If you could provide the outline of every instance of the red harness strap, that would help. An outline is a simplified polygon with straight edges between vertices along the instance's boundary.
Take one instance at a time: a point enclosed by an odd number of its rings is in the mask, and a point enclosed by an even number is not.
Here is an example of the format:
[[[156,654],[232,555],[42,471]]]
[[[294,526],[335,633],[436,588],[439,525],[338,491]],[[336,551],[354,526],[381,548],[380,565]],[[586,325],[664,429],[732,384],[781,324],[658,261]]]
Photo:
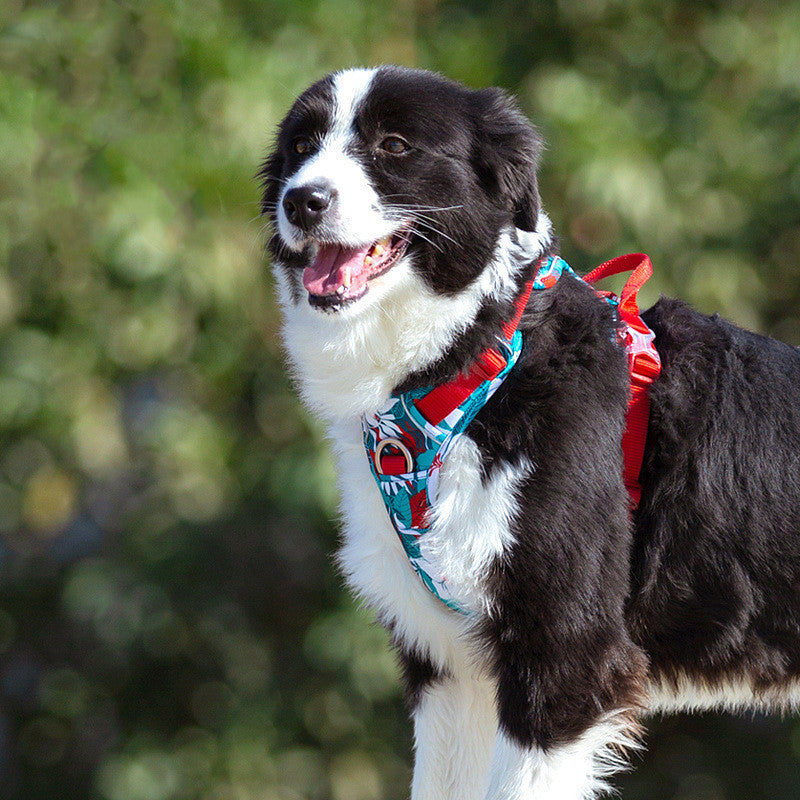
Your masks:
[[[633,509],[638,505],[641,495],[639,479],[645,446],[649,421],[649,387],[661,372],[660,358],[653,342],[654,334],[641,319],[637,301],[638,292],[654,272],[648,255],[642,254],[630,254],[615,258],[601,265],[584,277],[584,281],[592,285],[606,277],[628,271],[632,272],[621,293],[618,305],[618,313],[626,328],[624,344],[629,358],[630,382],[630,393],[625,430],[622,441],[624,464],[624,482],[631,498]],[[601,296],[614,298],[613,294],[596,290]]]
[[[496,348],[488,348],[482,352],[466,374],[462,375],[450,382],[436,387],[423,397],[414,401],[415,406],[425,419],[433,425],[437,425],[464,402],[483,381],[494,379],[505,367],[507,362],[503,355]],[[533,288],[535,278],[531,278],[514,304],[514,316],[504,323],[502,330],[505,337],[510,340],[517,328]],[[537,264],[537,270],[542,259]]]
[[[607,277],[624,272],[632,272],[619,297],[617,307],[620,318],[625,324],[624,345],[629,358],[630,382],[630,395],[625,430],[622,441],[624,465],[624,482],[630,496],[633,509],[638,505],[641,495],[639,479],[645,446],[649,419],[649,386],[660,374],[661,366],[660,359],[653,343],[654,334],[641,319],[637,302],[638,291],[651,276],[653,271],[649,256],[642,254],[630,254],[612,259],[593,270],[583,280],[591,285]],[[467,373],[450,382],[436,387],[426,395],[414,401],[419,412],[433,425],[437,425],[464,401],[483,381],[494,379],[506,365],[506,360],[498,350],[490,348],[483,351]],[[503,325],[503,334],[510,339],[517,327],[533,288],[533,278],[516,300],[514,316]],[[595,290],[599,295],[617,301],[614,293]]]

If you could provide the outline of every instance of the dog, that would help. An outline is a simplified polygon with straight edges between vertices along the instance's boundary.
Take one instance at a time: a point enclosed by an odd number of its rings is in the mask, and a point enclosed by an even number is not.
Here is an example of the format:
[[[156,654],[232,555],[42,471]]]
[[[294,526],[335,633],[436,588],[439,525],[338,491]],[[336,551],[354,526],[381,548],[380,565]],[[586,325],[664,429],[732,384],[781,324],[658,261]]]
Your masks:
[[[259,174],[263,184],[262,211],[274,227],[269,246],[283,318],[284,345],[303,401],[325,423],[337,464],[344,539],[337,559],[348,583],[390,631],[400,662],[416,735],[412,800],[586,800],[602,793],[630,747],[638,747],[643,716],[655,711],[725,708],[793,709],[800,694],[800,350],[696,311],[681,301],[663,298],[640,316],[654,334],[662,372],[649,388],[650,411],[635,508],[624,485],[622,446],[631,381],[614,306],[569,270],[524,298],[535,272],[556,257],[557,241],[540,202],[536,174],[543,142],[511,98],[498,88],[472,90],[433,73],[384,65],[335,73],[310,86],[288,112]],[[511,341],[501,331],[517,315],[516,350],[504,376],[488,375],[493,391],[464,430],[454,431],[426,474],[437,478],[422,512],[423,537],[392,516],[396,478],[379,475],[369,436],[386,423],[379,411],[399,398],[420,397],[430,387],[460,385],[486,351]],[[416,467],[400,432],[390,454],[410,476]]]

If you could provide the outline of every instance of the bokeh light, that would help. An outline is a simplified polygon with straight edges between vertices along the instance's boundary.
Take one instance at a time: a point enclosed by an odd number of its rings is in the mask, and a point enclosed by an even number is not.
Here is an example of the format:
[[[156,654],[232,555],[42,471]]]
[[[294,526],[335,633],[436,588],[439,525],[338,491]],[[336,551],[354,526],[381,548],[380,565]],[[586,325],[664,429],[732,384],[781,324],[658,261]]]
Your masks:
[[[346,594],[332,565],[337,501],[332,465],[319,429],[299,407],[284,369],[254,175],[280,118],[303,87],[333,68],[390,61],[435,69],[476,86],[501,85],[514,93],[546,137],[540,192],[563,242],[563,255],[581,272],[622,251],[648,251],[657,269],[643,301],[668,293],[800,346],[800,3],[618,0],[129,0],[5,0],[0,6],[0,798],[15,800],[392,800],[407,797],[411,738],[387,637]],[[703,716],[652,722],[649,752],[624,783],[623,797],[674,800],[779,800],[800,797],[800,722]]]

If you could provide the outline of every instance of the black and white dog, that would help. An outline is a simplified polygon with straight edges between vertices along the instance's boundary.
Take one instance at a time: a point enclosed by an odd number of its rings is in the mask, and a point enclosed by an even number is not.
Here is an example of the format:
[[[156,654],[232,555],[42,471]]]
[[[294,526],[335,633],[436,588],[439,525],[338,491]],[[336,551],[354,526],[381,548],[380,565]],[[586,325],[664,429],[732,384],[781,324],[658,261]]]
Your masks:
[[[384,506],[365,453],[361,422],[397,391],[444,383],[464,372],[499,333],[537,262],[556,247],[549,220],[541,210],[535,173],[541,144],[535,130],[500,89],[471,90],[434,74],[395,67],[338,72],[314,84],[299,98],[280,126],[274,150],[263,165],[263,210],[275,226],[270,245],[285,323],[285,344],[305,404],[326,423],[338,466],[344,537],[339,561],[349,583],[391,631],[402,663],[415,726],[414,800],[585,800],[596,796],[638,734],[637,718],[647,711],[718,708],[792,708],[800,694],[800,351],[663,298],[642,316],[655,334],[664,369],[653,388],[640,503],[631,516],[622,477],[621,442],[629,387],[626,357],[614,339],[614,309],[568,272],[553,287],[532,293],[520,325],[525,342],[516,367],[443,460],[428,534],[429,549],[468,614],[451,610],[427,590],[414,572]]]

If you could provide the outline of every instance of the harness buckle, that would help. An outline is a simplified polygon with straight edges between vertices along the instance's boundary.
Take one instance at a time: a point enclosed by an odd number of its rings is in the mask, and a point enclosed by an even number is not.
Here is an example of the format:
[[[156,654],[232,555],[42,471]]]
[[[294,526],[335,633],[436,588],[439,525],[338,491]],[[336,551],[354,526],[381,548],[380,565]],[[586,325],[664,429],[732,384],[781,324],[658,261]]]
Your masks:
[[[633,359],[631,374],[639,379],[648,383],[652,382],[660,375],[661,369],[660,360],[648,352],[636,353]]]
[[[631,382],[640,385],[646,385],[651,383],[661,374],[661,361],[654,344],[655,334],[648,328],[646,333],[628,325],[626,348],[628,352]]]

